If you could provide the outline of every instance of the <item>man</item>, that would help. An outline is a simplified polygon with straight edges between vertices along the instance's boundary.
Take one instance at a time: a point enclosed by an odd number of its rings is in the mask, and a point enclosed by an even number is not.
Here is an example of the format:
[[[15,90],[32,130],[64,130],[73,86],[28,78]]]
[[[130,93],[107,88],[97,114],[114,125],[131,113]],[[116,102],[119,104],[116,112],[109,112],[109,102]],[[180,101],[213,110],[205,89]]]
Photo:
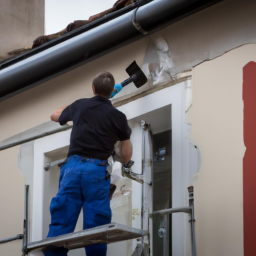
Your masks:
[[[128,125],[126,117],[123,113],[114,108],[109,100],[110,96],[114,95],[121,89],[119,84],[115,86],[115,91],[113,92],[115,82],[113,76],[108,72],[102,72],[95,77],[93,81],[92,88],[95,97],[82,99],[76,101],[70,105],[56,110],[51,116],[51,120],[57,122],[63,125],[69,121],[73,121],[73,128],[71,134],[68,157],[61,169],[59,181],[59,190],[56,196],[52,200],[50,208],[51,216],[51,222],[49,229],[48,237],[52,237],[73,232],[81,209],[83,207],[83,228],[86,229],[107,224],[111,222],[111,213],[109,197],[110,180],[107,171],[107,160],[114,150],[114,145],[119,139],[122,143],[121,150],[121,159],[122,163],[127,163],[131,159],[132,153],[132,145],[130,139],[131,130]],[[99,245],[92,245],[85,248],[87,256],[106,256],[107,244],[101,244]],[[57,250],[45,252],[45,255],[67,255],[67,249],[62,248]]]

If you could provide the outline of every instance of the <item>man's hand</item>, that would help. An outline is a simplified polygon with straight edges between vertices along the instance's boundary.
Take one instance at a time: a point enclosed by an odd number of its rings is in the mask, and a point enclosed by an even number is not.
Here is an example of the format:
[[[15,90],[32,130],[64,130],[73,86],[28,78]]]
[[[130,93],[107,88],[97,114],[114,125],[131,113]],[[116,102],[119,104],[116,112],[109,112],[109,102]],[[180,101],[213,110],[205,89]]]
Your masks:
[[[124,164],[128,163],[130,160],[132,156],[133,149],[132,148],[132,144],[130,140],[131,139],[123,141],[121,143],[121,162]]]
[[[52,121],[58,122],[60,116],[62,112],[65,108],[69,106],[70,105],[66,105],[66,106],[60,108],[53,113],[50,117]]]
[[[112,98],[118,93],[122,90],[122,85],[120,84],[115,84],[114,89],[110,97],[111,98]]]

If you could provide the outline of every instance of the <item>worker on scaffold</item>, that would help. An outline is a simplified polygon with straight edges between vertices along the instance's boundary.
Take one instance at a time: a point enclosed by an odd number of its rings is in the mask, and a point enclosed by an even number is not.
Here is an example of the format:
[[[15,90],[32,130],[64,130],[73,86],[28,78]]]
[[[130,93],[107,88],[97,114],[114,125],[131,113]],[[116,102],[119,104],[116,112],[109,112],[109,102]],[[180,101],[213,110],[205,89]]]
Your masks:
[[[114,78],[110,72],[102,72],[95,77],[92,84],[92,89],[95,96],[91,98],[80,99],[69,105],[56,110],[51,116],[51,120],[57,122],[63,125],[69,121],[73,121],[73,126],[71,134],[68,156],[61,168],[59,180],[59,189],[57,195],[52,199],[50,207],[51,217],[51,223],[49,226],[49,232],[47,237],[54,237],[73,232],[82,207],[83,209],[83,229],[93,228],[99,226],[111,223],[111,213],[109,195],[110,182],[109,175],[107,171],[107,160],[114,150],[114,145],[118,140],[122,142],[121,151],[121,161],[125,164],[131,159],[132,153],[132,145],[130,140],[131,130],[129,126],[125,115],[113,107],[109,99],[123,88],[120,84],[115,84]],[[87,256],[106,256],[107,248],[107,244],[99,244],[85,247]],[[50,256],[56,255],[61,256],[67,255],[68,249],[64,248],[44,252],[45,255]]]

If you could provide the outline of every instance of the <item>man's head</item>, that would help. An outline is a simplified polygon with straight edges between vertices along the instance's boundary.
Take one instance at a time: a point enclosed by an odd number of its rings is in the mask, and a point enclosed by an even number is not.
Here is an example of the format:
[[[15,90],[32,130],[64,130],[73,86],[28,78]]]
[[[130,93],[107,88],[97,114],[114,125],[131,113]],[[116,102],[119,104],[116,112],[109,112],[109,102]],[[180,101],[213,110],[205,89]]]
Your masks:
[[[115,82],[114,78],[112,74],[108,72],[101,72],[94,78],[92,87],[93,89],[94,94],[107,98],[110,98],[110,96],[112,93],[114,88]]]

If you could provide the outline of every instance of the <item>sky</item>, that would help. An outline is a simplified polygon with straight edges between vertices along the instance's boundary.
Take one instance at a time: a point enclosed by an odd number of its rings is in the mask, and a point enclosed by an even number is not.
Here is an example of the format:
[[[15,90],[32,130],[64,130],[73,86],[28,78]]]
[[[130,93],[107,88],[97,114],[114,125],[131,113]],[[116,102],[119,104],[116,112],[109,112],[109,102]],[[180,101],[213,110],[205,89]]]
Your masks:
[[[67,25],[75,20],[86,20],[93,15],[101,12],[112,7],[116,0],[45,0],[45,34],[52,34],[64,29]]]

